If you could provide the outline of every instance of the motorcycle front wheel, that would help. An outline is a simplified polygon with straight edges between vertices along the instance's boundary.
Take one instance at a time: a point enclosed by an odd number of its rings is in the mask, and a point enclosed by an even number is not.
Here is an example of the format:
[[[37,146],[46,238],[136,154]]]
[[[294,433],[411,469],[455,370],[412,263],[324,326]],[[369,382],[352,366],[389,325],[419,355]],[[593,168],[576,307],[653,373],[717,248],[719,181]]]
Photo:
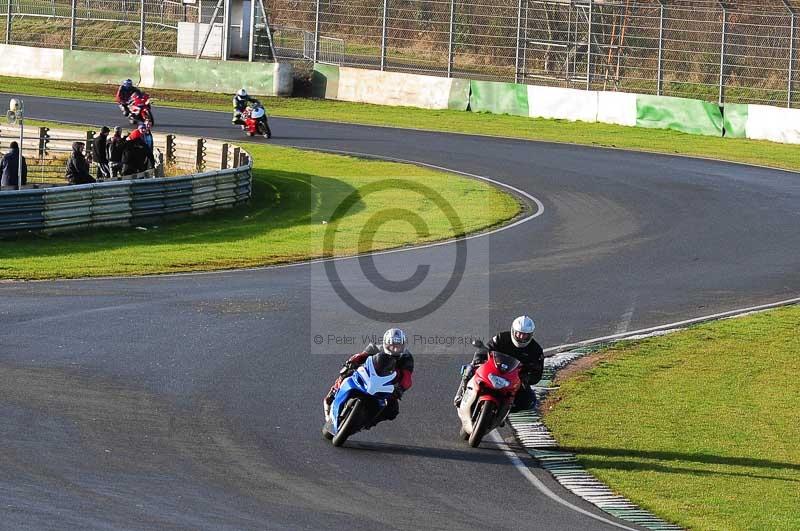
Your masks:
[[[477,419],[468,440],[469,446],[474,448],[478,446],[482,440],[483,437],[490,431],[495,412],[495,405],[489,401],[485,401],[482,405]]]
[[[356,432],[363,426],[366,409],[366,406],[361,399],[354,399],[354,403],[350,408],[340,425],[339,429],[331,441],[334,447],[341,447],[346,441],[348,437]]]

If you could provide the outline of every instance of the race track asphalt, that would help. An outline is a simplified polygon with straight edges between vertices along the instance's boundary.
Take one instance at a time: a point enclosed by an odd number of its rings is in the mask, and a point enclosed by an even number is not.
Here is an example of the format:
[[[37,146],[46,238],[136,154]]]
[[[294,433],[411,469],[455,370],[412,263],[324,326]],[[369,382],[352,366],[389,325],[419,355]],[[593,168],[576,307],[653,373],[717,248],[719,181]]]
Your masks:
[[[800,276],[800,177],[793,173],[704,160],[567,145],[273,118],[274,144],[352,152],[411,160],[496,179],[531,195],[543,205],[526,198],[532,219],[506,230],[464,241],[465,264],[459,270],[457,244],[376,255],[373,264],[357,259],[274,268],[196,275],[0,284],[0,529],[614,529],[549,499],[531,485],[492,441],[472,450],[457,439],[458,423],[451,403],[460,365],[471,355],[459,339],[507,328],[515,316],[526,311],[536,319],[538,340],[546,347],[798,296]],[[416,359],[415,385],[403,399],[399,419],[353,437],[344,449],[335,449],[320,437],[321,400],[344,358],[359,348],[364,334],[380,334],[389,324],[349,307],[334,289],[343,287],[368,306],[391,312],[410,311],[433,299],[455,275],[460,280],[436,310],[400,323],[411,336]],[[114,105],[26,97],[30,118],[123,125]],[[159,130],[240,141],[226,114],[156,108]],[[602,514],[564,491],[526,458],[534,474],[561,497],[595,514]],[[389,293],[420,266],[428,266],[427,277],[409,292]],[[625,449],[625,433],[619,433],[619,448]]]

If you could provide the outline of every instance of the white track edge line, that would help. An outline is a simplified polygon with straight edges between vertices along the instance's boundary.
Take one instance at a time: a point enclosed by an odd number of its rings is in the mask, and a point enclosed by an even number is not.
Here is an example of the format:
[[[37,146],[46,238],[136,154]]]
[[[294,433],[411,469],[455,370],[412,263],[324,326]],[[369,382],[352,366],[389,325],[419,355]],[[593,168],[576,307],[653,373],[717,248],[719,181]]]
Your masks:
[[[560,497],[535,476],[528,467],[495,430],[488,435],[492,440],[500,446],[501,450],[509,459],[513,465],[528,482],[532,484],[537,490],[552,500],[574,511],[589,517],[593,519],[618,528],[630,531],[637,531],[635,528],[629,527],[598,515],[577,506]]]

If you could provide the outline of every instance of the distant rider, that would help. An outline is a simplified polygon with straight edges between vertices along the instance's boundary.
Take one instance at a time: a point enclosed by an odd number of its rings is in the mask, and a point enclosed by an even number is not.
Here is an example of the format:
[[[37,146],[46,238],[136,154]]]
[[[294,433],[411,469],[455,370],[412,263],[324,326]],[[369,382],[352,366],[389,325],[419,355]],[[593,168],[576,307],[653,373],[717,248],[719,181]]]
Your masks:
[[[125,79],[116,92],[115,100],[124,114],[125,118],[130,116],[129,104],[131,99],[135,94],[141,96],[142,92],[136,87],[134,85],[131,79]]]
[[[544,353],[542,347],[533,338],[535,324],[529,316],[523,315],[513,321],[511,330],[500,333],[492,338],[486,346],[476,352],[471,363],[463,374],[461,384],[454,399],[454,406],[459,407],[466,386],[477,368],[488,360],[488,352],[495,351],[511,356],[519,360],[522,366],[520,373],[522,384],[516,395],[513,407],[513,411],[532,409],[535,404],[535,395],[531,387],[541,380],[544,368]]]
[[[328,418],[333,400],[342,382],[351,375],[362,365],[366,362],[367,358],[382,351],[390,356],[395,362],[396,377],[394,381],[394,392],[386,406],[374,421],[374,425],[382,421],[395,419],[399,413],[399,400],[402,396],[412,385],[412,375],[414,368],[414,362],[412,354],[407,350],[407,341],[405,333],[401,329],[393,328],[386,331],[383,337],[382,346],[378,347],[371,343],[361,352],[350,357],[344,364],[340,370],[339,375],[323,402],[325,417]]]
[[[246,89],[242,88],[233,96],[233,112],[232,125],[245,125],[241,117],[242,113],[244,112],[248,105],[252,106],[257,105],[261,106],[260,100],[248,95]]]

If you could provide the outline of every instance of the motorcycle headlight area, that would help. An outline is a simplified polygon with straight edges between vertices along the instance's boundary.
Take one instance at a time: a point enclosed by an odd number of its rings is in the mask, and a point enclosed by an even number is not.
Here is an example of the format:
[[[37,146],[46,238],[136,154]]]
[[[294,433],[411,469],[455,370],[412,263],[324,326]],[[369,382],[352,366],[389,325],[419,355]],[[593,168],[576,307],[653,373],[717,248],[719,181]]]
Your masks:
[[[489,380],[495,388],[500,389],[504,388],[510,385],[509,381],[501,377],[494,374],[489,374]]]

